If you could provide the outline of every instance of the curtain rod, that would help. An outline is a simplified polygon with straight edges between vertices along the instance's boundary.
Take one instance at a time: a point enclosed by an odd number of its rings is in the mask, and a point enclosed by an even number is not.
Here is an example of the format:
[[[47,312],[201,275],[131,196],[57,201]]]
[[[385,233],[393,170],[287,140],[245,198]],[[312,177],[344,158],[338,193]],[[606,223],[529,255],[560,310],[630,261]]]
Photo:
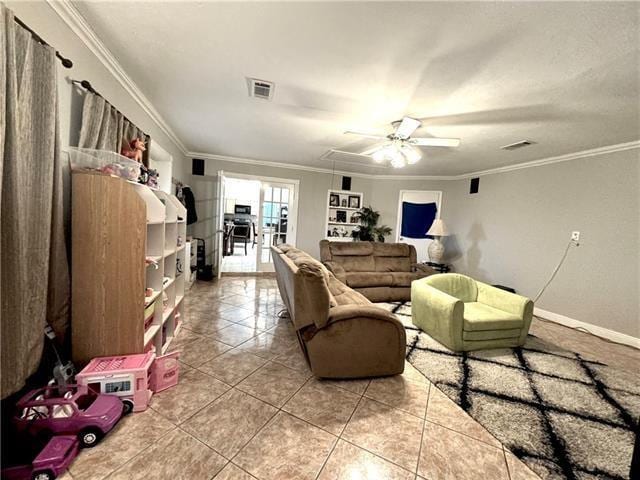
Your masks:
[[[18,17],[14,16],[14,19],[16,23],[29,32],[30,32],[34,39],[39,43],[46,46],[50,46],[50,44],[48,43],[33,30],[29,27],[21,20]],[[73,67],[73,63],[70,59],[66,58],[57,50],[55,51],[56,57],[60,60],[62,64],[65,68],[69,69]]]
[[[77,84],[86,90],[102,98],[121,115],[126,120],[144,134],[145,137],[149,138],[149,135],[143,131],[134,123],[130,120],[112,104],[97,91],[96,91],[88,80],[71,80],[72,84]]]

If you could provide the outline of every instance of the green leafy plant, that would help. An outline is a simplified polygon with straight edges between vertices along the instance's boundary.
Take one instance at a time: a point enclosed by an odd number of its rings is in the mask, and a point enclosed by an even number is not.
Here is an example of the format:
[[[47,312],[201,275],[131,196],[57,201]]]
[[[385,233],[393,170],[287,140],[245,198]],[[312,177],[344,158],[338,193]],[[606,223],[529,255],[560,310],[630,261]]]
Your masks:
[[[353,240],[385,242],[385,236],[391,235],[392,229],[386,225],[378,226],[378,224],[380,213],[374,210],[371,206],[363,207],[357,214],[360,225],[352,231]]]

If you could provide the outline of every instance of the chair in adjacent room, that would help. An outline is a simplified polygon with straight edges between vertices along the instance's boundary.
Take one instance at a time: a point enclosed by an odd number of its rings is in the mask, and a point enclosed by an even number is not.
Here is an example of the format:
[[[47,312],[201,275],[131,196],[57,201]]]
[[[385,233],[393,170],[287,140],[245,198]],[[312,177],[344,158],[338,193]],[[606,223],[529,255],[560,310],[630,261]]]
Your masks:
[[[236,224],[234,230],[232,240],[233,243],[240,242],[244,242],[244,254],[247,255],[247,244],[251,239],[251,224]]]

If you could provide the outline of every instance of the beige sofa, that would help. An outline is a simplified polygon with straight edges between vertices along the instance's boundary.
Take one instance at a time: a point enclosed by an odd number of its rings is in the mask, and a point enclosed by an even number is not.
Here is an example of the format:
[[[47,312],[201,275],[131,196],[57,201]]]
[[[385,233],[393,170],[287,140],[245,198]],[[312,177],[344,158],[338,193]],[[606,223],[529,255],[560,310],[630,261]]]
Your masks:
[[[406,341],[404,328],[392,313],[373,305],[362,295],[340,282],[319,262],[306,253],[289,245],[271,246],[279,290],[296,330],[301,347],[315,376],[329,378],[352,378],[391,375],[403,373]]]
[[[415,246],[403,243],[353,242],[332,242],[324,239],[320,243],[320,254],[322,263],[343,283],[361,293],[372,302],[397,301],[407,301],[411,299],[411,281],[437,273],[428,266],[417,263]]]

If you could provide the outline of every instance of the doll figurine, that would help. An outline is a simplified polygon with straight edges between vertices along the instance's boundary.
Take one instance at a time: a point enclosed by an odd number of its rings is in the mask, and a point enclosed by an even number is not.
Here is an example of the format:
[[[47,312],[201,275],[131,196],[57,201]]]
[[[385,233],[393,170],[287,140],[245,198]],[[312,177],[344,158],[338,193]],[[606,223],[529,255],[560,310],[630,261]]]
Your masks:
[[[145,141],[139,138],[133,138],[128,145],[122,148],[121,155],[131,159],[139,163],[142,163],[143,153],[146,150]]]

